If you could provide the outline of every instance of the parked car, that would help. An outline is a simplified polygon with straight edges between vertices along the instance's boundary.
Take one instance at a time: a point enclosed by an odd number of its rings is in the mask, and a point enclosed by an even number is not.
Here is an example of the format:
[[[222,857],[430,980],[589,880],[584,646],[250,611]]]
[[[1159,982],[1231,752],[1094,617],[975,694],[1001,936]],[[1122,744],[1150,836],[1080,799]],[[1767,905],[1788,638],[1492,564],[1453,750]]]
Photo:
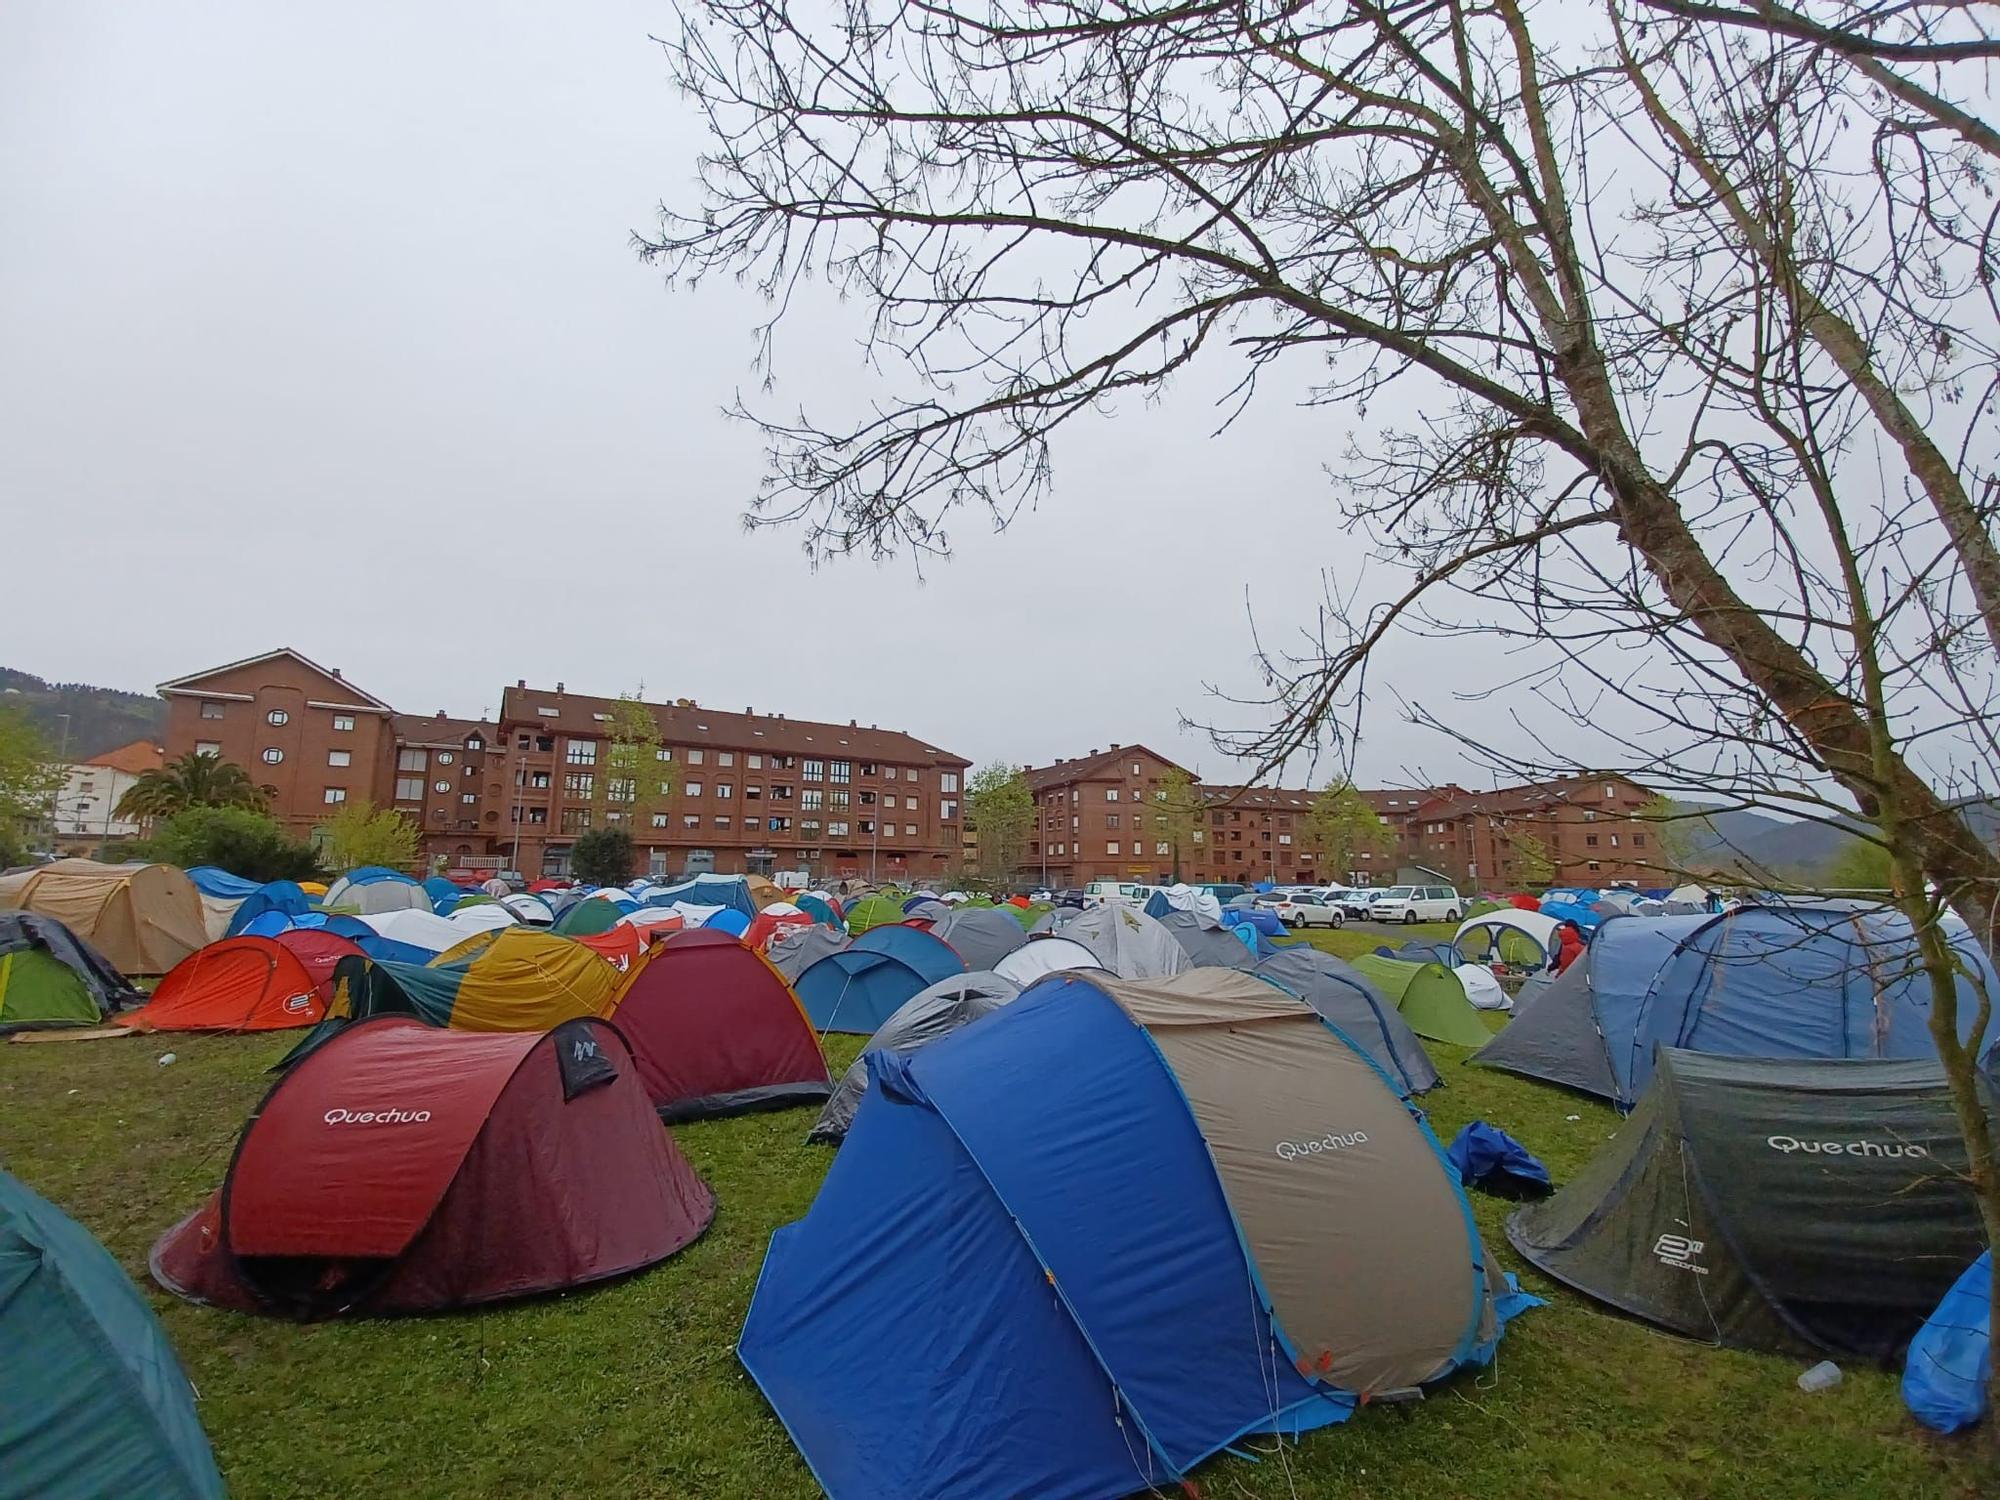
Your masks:
[[[1054,893],[1053,902],[1057,907],[1080,908],[1086,905],[1085,893],[1082,888],[1061,888]]]
[[[1397,885],[1372,894],[1369,904],[1369,917],[1377,921],[1398,921],[1409,924],[1425,921],[1457,922],[1461,919],[1465,904],[1454,889],[1448,886],[1423,886]]]
[[[1344,913],[1337,908],[1319,901],[1314,893],[1298,892],[1274,893],[1259,898],[1258,905],[1275,913],[1286,926],[1295,929],[1311,926],[1338,928],[1344,924]]]
[[[1108,903],[1143,908],[1157,887],[1147,884],[1109,880],[1094,880],[1084,888],[1084,905],[1091,906]]]
[[[1331,886],[1316,893],[1316,898],[1320,903],[1335,908],[1347,919],[1362,920],[1369,918],[1369,906],[1376,892],[1367,888],[1351,888]]]

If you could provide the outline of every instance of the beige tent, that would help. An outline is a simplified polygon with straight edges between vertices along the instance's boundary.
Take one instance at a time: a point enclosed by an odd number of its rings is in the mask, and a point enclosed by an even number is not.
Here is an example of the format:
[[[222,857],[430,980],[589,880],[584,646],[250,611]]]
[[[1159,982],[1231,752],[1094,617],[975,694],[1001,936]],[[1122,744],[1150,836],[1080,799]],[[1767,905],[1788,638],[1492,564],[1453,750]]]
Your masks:
[[[208,941],[201,895],[183,870],[167,864],[106,864],[84,859],[66,859],[0,878],[0,906],[36,912],[62,922],[73,934],[101,952],[115,967],[130,976],[162,975]]]
[[[790,894],[765,877],[755,874],[746,876],[747,890],[754,904],[761,910],[776,903],[790,900]]]

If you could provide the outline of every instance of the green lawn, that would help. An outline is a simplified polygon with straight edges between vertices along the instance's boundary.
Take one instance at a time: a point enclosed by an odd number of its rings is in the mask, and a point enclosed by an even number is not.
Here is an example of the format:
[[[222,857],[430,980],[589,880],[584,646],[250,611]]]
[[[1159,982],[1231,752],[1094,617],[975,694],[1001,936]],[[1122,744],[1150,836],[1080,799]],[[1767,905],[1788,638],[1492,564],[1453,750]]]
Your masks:
[[[721,1199],[716,1225],[691,1249],[644,1276],[590,1292],[468,1315],[299,1327],[154,1299],[202,1395],[201,1412],[237,1500],[268,1496],[790,1497],[816,1493],[807,1471],[732,1354],[769,1232],[806,1210],[829,1154],[802,1141],[810,1110],[677,1127],[675,1135]],[[1605,1313],[1529,1274],[1524,1282],[1553,1301],[1513,1326],[1494,1369],[1449,1385],[1415,1408],[1373,1410],[1258,1464],[1225,1458],[1198,1476],[1205,1496],[1387,1499],[1575,1496],[1595,1500],[1809,1497],[1990,1497],[2000,1492],[2000,1470],[1976,1443],[1929,1439],[1904,1414],[1892,1375],[1853,1369],[1837,1391],[1810,1397],[1795,1390],[1796,1362],[1701,1348]],[[270,1083],[264,1071],[291,1037],[122,1041],[0,1048],[0,1162],[94,1229],[140,1282],[149,1243],[218,1182],[242,1120]],[[1461,1052],[1432,1048],[1449,1085],[1427,1099],[1440,1137],[1481,1116],[1519,1135],[1565,1178],[1617,1128],[1612,1112],[1516,1079],[1461,1066]],[[1475,1200],[1489,1243],[1513,1266],[1499,1230],[1507,1205]],[[1314,934],[1337,952],[1369,949],[1372,934]]]

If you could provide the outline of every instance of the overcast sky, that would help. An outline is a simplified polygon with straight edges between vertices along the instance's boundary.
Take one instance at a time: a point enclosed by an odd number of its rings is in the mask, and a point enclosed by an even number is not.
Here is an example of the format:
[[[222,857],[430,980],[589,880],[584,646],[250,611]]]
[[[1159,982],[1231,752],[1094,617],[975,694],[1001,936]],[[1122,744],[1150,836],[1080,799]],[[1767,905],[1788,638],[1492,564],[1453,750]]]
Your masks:
[[[1342,414],[1291,410],[1276,395],[1218,439],[1202,383],[1079,429],[1058,450],[1054,498],[1000,536],[961,522],[956,556],[920,581],[907,563],[809,566],[793,533],[744,534],[738,519],[760,476],[757,437],[719,414],[751,372],[753,298],[728,286],[669,294],[629,248],[663,197],[689,203],[700,135],[647,35],[672,24],[661,4],[108,5],[76,0],[11,0],[0,22],[0,501],[8,537],[6,666],[127,689],[289,644],[409,711],[491,712],[513,679],[608,694],[624,691],[903,728],[976,759],[1037,760],[1140,741],[1224,780],[1231,768],[1178,718],[1242,720],[1203,687],[1255,691],[1245,594],[1269,627],[1309,615],[1327,568],[1351,579],[1359,563],[1321,469],[1345,446]],[[852,310],[827,305],[787,330],[777,400],[789,407],[863,380]],[[1383,708],[1358,763],[1364,782],[1475,776],[1452,745]],[[1389,678],[1443,708],[1463,653],[1412,642],[1387,661]]]

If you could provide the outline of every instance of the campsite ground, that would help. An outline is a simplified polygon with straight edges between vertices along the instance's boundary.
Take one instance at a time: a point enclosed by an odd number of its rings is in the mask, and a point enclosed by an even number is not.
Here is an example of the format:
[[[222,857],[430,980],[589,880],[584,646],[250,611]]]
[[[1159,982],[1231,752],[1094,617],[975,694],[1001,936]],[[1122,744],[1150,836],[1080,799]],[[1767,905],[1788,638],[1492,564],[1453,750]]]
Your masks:
[[[770,1231],[806,1210],[831,1154],[803,1142],[809,1111],[678,1126],[675,1135],[721,1199],[716,1224],[698,1244],[654,1271],[602,1289],[468,1315],[299,1326],[217,1312],[152,1294],[202,1396],[201,1412],[236,1500],[293,1495],[731,1497],[812,1496],[816,1486],[732,1352]],[[1527,1274],[1523,1284],[1552,1300],[1514,1325],[1492,1370],[1451,1383],[1417,1406],[1372,1409],[1281,1454],[1253,1442],[1262,1462],[1223,1458],[1197,1476],[1208,1497],[1411,1500],[1498,1495],[1632,1500],[1963,1499],[2000,1494],[2000,1469],[1978,1441],[1939,1441],[1920,1432],[1903,1411],[1892,1374],[1850,1369],[1840,1388],[1810,1397],[1795,1390],[1797,1362],[1711,1349],[1653,1332]],[[160,1039],[0,1048],[0,1162],[95,1231],[142,1284],[148,1245],[218,1183],[243,1120],[271,1082],[264,1071],[292,1039],[178,1037],[168,1067]],[[1441,1138],[1481,1116],[1522,1138],[1564,1180],[1617,1128],[1611,1110],[1505,1075],[1464,1067],[1461,1049],[1431,1047],[1449,1085],[1424,1100]],[[1476,1198],[1482,1230],[1505,1264],[1520,1268],[1500,1231],[1507,1204]],[[1348,955],[1374,947],[1374,933],[1315,932],[1314,943]],[[834,1047],[838,1064],[857,1050],[847,1038]]]

